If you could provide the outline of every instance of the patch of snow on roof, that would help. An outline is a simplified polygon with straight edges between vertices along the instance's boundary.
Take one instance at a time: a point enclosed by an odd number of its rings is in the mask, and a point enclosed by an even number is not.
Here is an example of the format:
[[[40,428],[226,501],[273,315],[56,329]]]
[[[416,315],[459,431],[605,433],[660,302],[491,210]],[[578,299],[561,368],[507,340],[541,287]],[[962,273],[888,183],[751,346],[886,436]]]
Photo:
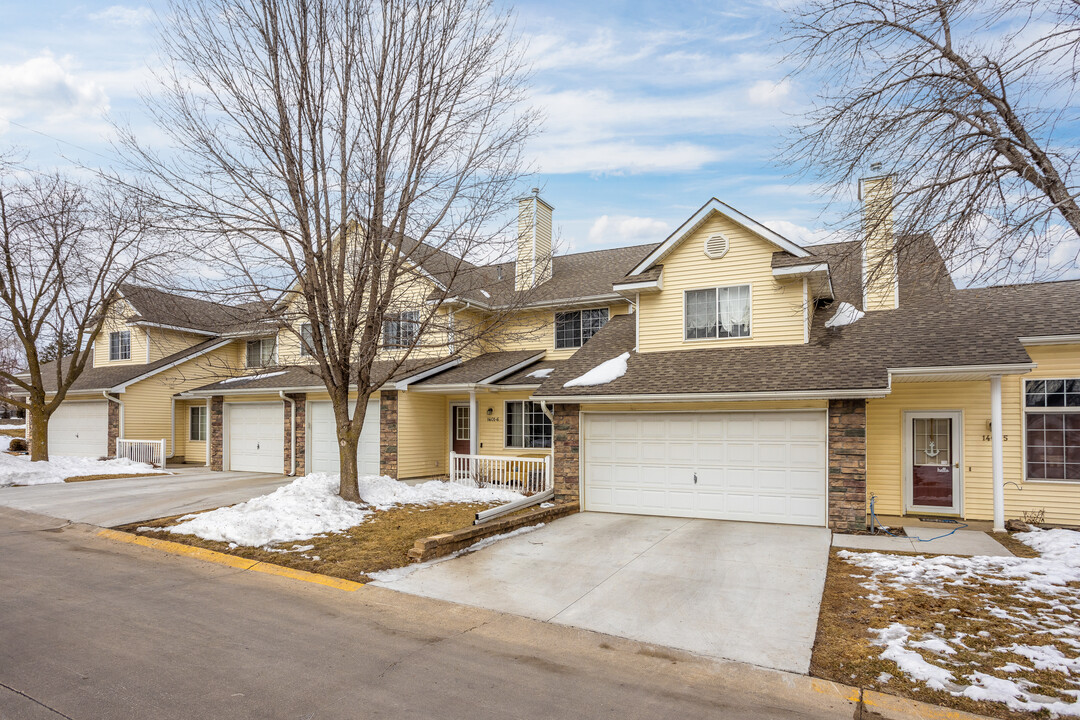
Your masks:
[[[526,375],[526,377],[533,377],[542,379],[548,377],[553,372],[554,368],[544,368],[532,372]]]
[[[230,383],[240,381],[248,381],[269,378],[285,374],[288,371],[280,371],[253,375],[230,378],[220,381],[220,384]]]
[[[841,327],[853,324],[864,316],[864,312],[845,302],[840,302],[835,312],[831,318],[825,322],[825,328]]]
[[[629,351],[624,353],[601,364],[582,375],[563,384],[564,388],[583,386],[594,386],[607,384],[623,376],[627,370],[627,362],[629,358]]]
[[[481,289],[480,292],[485,298],[489,298],[491,297],[490,293],[485,290]]]

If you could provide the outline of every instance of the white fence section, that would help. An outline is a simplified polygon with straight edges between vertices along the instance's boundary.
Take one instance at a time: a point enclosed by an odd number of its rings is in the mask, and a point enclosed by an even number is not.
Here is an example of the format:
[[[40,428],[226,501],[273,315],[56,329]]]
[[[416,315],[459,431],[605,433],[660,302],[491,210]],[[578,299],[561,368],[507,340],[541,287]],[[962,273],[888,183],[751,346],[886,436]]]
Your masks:
[[[545,491],[553,487],[550,456],[531,458],[478,455],[468,455],[451,453],[450,481],[461,485],[479,487],[506,488],[528,495]]]
[[[117,439],[116,444],[116,457],[149,464],[163,469],[165,463],[166,439],[156,440],[139,440]]]

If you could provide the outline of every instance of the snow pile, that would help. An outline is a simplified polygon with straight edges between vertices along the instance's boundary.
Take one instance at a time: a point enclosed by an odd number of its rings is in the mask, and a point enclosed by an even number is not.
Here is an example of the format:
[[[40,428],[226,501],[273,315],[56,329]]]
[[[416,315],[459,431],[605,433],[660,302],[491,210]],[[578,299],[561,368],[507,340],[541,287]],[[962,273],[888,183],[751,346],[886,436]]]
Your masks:
[[[0,452],[4,452],[8,450],[11,440],[15,439],[10,436],[0,435]]]
[[[274,372],[230,378],[221,381],[220,384],[230,383],[240,381],[249,381],[269,378],[283,375],[288,371],[278,371]]]
[[[978,611],[963,618],[969,622],[1007,621],[1008,636],[995,636],[988,630],[973,632],[948,631],[944,623],[937,623],[933,632],[894,622],[885,628],[870,629],[883,649],[879,657],[892,661],[909,680],[975,700],[999,702],[1015,711],[1080,716],[1080,629],[1080,532],[1059,529],[1019,533],[1014,536],[1042,553],[1038,558],[1000,557],[909,556],[843,551],[837,554],[847,562],[869,572],[870,576],[862,585],[870,597],[889,601],[888,591],[915,591],[926,596],[977,602]],[[1017,672],[1057,673],[1060,679],[1044,686]]]
[[[538,370],[534,371],[526,375],[526,377],[533,377],[543,379],[548,377],[554,370],[554,368],[545,368]]]
[[[864,312],[845,302],[840,302],[833,316],[825,322],[825,328],[841,327],[853,324],[864,316]]]
[[[164,528],[140,528],[179,534],[189,534],[208,540],[258,547],[309,539],[316,536],[343,531],[362,523],[377,509],[387,509],[396,505],[489,502],[507,502],[521,498],[520,494],[506,490],[473,488],[437,481],[411,486],[387,477],[363,476],[359,479],[359,489],[364,505],[345,501],[338,496],[339,476],[335,474],[315,473],[298,479],[270,493],[236,505],[180,518],[179,524]]]
[[[607,384],[625,375],[627,368],[627,362],[629,358],[629,351],[604,362],[584,374],[565,383],[563,387],[567,388],[581,386],[594,386]]]
[[[99,460],[79,457],[54,457],[48,461],[30,462],[29,456],[0,454],[0,487],[64,483],[66,478],[96,475],[142,475],[161,474],[165,472],[145,463],[139,463],[126,459]]]

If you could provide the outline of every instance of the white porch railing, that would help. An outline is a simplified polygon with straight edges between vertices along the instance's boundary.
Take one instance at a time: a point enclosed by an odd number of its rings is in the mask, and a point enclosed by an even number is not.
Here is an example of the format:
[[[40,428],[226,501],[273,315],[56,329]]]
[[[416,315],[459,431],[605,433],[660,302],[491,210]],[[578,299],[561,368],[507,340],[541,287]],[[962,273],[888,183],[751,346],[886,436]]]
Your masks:
[[[545,491],[553,487],[551,472],[550,456],[532,458],[478,455],[466,455],[451,453],[450,474],[450,481],[462,485],[475,487],[506,488],[528,495]]]
[[[116,457],[144,463],[163,468],[165,463],[166,439],[156,440],[131,440],[118,438],[116,442]]]

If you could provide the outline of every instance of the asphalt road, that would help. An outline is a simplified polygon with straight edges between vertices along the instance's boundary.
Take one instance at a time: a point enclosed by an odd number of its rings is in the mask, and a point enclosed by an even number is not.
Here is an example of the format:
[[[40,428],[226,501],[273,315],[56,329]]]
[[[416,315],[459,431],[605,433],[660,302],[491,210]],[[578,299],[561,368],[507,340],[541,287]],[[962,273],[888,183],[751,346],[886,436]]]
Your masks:
[[[565,626],[368,587],[353,592],[225,567],[97,537],[93,528],[0,507],[0,715],[1,719],[218,718],[470,718],[852,718],[857,708],[830,684],[733,663],[723,663]]]

